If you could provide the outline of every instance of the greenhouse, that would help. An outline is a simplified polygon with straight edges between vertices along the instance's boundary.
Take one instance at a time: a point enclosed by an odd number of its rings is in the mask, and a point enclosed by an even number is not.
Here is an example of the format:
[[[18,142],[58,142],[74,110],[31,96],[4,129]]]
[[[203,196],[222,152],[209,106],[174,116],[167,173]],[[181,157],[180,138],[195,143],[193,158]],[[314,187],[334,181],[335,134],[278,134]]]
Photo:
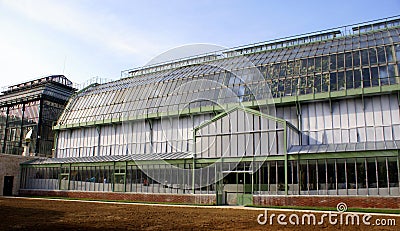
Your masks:
[[[399,196],[400,104],[400,17],[386,19],[239,47],[124,71],[120,80],[107,83],[91,85],[72,96],[55,126],[56,136],[54,158],[36,160],[22,165],[21,190],[141,193],[146,195],[175,194],[214,195],[218,204],[249,204],[256,195],[310,195]]]

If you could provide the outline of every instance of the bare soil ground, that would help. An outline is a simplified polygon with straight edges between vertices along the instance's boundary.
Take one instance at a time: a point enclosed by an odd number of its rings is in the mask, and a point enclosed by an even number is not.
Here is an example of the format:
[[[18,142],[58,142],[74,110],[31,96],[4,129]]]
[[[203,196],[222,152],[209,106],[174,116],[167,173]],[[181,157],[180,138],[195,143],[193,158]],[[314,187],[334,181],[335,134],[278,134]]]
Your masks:
[[[40,199],[8,198],[0,198],[0,230],[122,230],[351,230],[399,230],[399,226],[374,226],[376,219],[390,219],[395,218],[384,215],[372,215],[370,226],[362,225],[331,225],[328,220],[323,225],[277,225],[276,216],[272,226],[269,222],[265,225],[258,224],[257,218],[260,213],[264,213],[264,210],[258,210],[223,208],[197,207],[159,206],[135,204],[124,204],[100,203],[73,201],[63,201]],[[288,218],[292,212],[286,212],[268,210],[269,217],[273,212],[277,215],[286,214]],[[396,224],[400,224],[400,217],[395,217]],[[303,212],[296,212],[301,219]],[[320,213],[314,213],[318,217]]]

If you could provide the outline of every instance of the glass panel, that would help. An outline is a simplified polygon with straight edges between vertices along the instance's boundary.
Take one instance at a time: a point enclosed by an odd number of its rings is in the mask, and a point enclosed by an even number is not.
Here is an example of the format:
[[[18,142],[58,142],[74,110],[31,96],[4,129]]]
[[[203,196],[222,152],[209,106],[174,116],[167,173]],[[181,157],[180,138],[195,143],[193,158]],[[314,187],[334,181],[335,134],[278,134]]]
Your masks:
[[[390,64],[388,66],[388,73],[390,80],[390,84],[395,84],[396,82],[395,68],[394,65]]]
[[[387,66],[380,66],[379,68],[379,72],[380,84],[383,85],[388,85],[389,83],[389,78],[388,80],[389,75]]]
[[[366,66],[369,65],[368,58],[368,50],[361,50],[361,56],[362,66]]]
[[[356,174],[355,161],[354,159],[350,159],[346,161],[347,175],[347,188],[350,189],[356,189]]]
[[[335,71],[337,69],[336,66],[336,55],[334,54],[330,56],[330,69],[331,71]]]
[[[325,161],[323,160],[318,160],[318,178],[319,190],[326,190],[327,188],[326,182],[327,184],[326,177],[327,177],[326,172],[326,168]]]
[[[315,60],[315,71],[316,73],[320,73],[322,71],[321,64],[322,58],[320,57],[316,57]]]
[[[314,78],[314,91],[318,93],[319,92],[321,92],[321,76],[320,74],[316,74]]]
[[[327,162],[328,180],[328,189],[331,190],[336,189],[336,176],[335,161],[333,160],[328,160]]]
[[[353,54],[353,66],[356,67],[360,66],[360,55],[359,53],[361,52],[357,51],[354,51]]]
[[[390,172],[389,177],[389,186],[392,187],[399,187],[398,169],[397,162],[397,158],[396,158],[390,157],[392,158],[388,158],[388,168]]]
[[[284,191],[285,177],[284,179],[285,174],[284,167],[284,162],[282,161],[277,161],[278,169],[277,168],[278,179],[278,183],[277,188],[278,186],[278,191]]]
[[[308,173],[309,177],[308,181],[309,185],[309,190],[317,190],[317,170],[316,161],[310,160],[308,164]]]
[[[314,58],[308,58],[308,69],[307,71],[309,74],[314,72],[315,70]]]
[[[270,165],[269,183],[271,184],[275,184],[277,183],[276,174],[277,169],[276,168],[276,162],[271,162]]]
[[[370,75],[369,68],[366,68],[362,69],[363,82],[363,86],[366,87],[370,87],[371,85],[370,79]]]
[[[361,87],[361,72],[358,68],[357,70],[354,70],[354,87],[357,88]]]
[[[307,191],[308,189],[308,171],[307,167],[308,167],[306,162],[303,162],[299,165],[300,169],[300,190],[303,191]]]
[[[336,91],[337,89],[337,74],[335,73],[330,73],[330,91]]]
[[[396,44],[398,45],[395,45],[395,50],[397,61],[400,61],[400,44]]]
[[[358,188],[366,188],[366,174],[365,163],[364,159],[357,159],[357,183]]]
[[[288,62],[287,67],[287,76],[293,76],[294,72],[294,62],[292,61],[290,62]]]
[[[337,57],[337,69],[339,70],[344,68],[344,54],[338,54]]]
[[[345,165],[344,160],[337,160],[337,181],[338,189],[346,189],[346,176]]]
[[[351,52],[347,52],[345,55],[345,67],[347,68],[351,68],[352,66],[352,54]]]
[[[386,63],[385,48],[383,47],[379,47],[377,48],[378,62],[379,64],[383,64]]]
[[[386,163],[386,158],[379,158],[377,159],[378,169],[378,184],[379,188],[384,188],[388,187],[388,183],[387,181],[388,177],[388,173]]]
[[[376,48],[370,48],[369,51],[369,55],[370,65],[373,65],[377,63],[377,59]]]
[[[368,186],[370,188],[377,188],[377,180],[376,176],[377,172],[375,161],[375,159],[373,158],[368,158],[367,161],[367,168]]]
[[[328,68],[329,66],[329,56],[326,56],[322,57],[322,71],[325,72],[329,70]]]
[[[307,59],[303,59],[302,61],[301,59],[301,65],[300,74],[302,75],[306,75],[307,73]]]
[[[313,76],[308,76],[307,79],[306,94],[312,93],[313,85]]]
[[[371,76],[372,82],[372,86],[378,86],[379,84],[379,80],[378,82],[379,78],[378,69],[377,67],[372,67],[371,70]]]
[[[347,71],[346,72],[346,88],[349,89],[353,88],[353,83],[354,85],[353,78],[353,71],[351,70]]]
[[[322,91],[324,92],[328,92],[330,79],[329,76],[329,74],[323,74],[322,77],[322,81],[321,79],[322,85]]]
[[[280,67],[279,77],[285,77],[286,75],[286,63],[282,63]]]
[[[344,90],[345,88],[345,83],[344,72],[338,72],[337,76],[338,84],[338,90]]]

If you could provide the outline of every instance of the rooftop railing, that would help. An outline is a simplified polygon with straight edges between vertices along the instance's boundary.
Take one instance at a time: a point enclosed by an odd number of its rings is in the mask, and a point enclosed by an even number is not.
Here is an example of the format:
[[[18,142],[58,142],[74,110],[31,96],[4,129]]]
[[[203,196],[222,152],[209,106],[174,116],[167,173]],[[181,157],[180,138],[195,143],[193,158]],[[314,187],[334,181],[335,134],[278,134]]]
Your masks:
[[[0,88],[2,94],[15,91],[19,89],[22,89],[31,87],[48,82],[55,82],[80,90],[95,83],[100,84],[108,83],[109,82],[113,81],[113,79],[103,78],[97,76],[93,77],[86,81],[82,83],[74,83],[67,78],[63,75],[49,75],[51,76],[46,76],[26,81],[21,83],[15,84],[8,86],[4,86]]]
[[[69,87],[73,87],[73,83],[67,78],[63,75],[48,75],[50,76],[45,76],[26,81],[22,82],[23,83],[14,84],[9,86],[5,86],[1,87],[1,91],[2,93],[9,92],[24,88],[28,88],[37,85],[49,82],[56,82]]]

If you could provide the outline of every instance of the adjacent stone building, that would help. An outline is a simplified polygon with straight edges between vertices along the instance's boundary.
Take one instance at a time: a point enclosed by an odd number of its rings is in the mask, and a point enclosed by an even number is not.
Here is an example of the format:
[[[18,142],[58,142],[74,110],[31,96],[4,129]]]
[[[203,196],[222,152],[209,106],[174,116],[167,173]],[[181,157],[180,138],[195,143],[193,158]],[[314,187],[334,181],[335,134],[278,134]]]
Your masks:
[[[24,147],[29,140],[29,155],[52,156],[52,152],[54,141],[54,133],[52,129],[53,123],[55,123],[64,109],[66,103],[71,96],[75,91],[72,85],[72,82],[62,75],[52,75],[17,84],[10,86],[3,91],[0,96],[0,153],[21,155],[24,151]]]

